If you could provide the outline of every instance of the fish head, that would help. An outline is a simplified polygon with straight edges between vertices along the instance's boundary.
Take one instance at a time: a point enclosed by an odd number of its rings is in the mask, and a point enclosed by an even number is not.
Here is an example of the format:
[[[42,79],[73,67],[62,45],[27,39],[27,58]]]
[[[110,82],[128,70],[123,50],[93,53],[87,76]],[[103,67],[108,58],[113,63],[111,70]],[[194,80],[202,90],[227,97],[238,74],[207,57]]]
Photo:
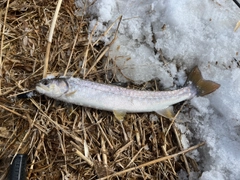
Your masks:
[[[43,79],[39,82],[36,85],[36,91],[40,93],[53,98],[57,98],[63,95],[67,92],[69,88],[66,78],[55,78],[51,79]]]

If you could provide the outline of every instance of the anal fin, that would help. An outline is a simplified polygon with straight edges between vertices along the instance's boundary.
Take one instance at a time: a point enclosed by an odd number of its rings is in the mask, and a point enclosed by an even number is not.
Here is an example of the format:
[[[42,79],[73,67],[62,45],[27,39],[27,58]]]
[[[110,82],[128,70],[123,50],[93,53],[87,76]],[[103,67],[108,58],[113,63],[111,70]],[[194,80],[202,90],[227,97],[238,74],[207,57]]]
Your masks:
[[[175,113],[173,111],[173,106],[169,106],[168,108],[161,110],[155,112],[160,115],[169,119],[173,119],[175,115]]]
[[[126,112],[120,111],[115,111],[114,109],[113,113],[117,120],[122,121],[123,121],[126,114]]]

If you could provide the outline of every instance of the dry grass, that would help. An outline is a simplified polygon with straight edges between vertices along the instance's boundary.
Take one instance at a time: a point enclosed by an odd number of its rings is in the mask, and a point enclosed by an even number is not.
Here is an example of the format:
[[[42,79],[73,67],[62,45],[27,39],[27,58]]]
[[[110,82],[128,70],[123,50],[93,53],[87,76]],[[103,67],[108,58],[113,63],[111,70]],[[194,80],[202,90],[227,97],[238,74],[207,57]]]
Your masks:
[[[150,121],[152,114],[128,114],[123,124],[127,137],[126,142],[121,124],[114,117],[112,113],[83,107],[67,105],[42,96],[31,99],[15,99],[17,94],[33,89],[36,82],[40,80],[43,75],[47,43],[47,39],[57,2],[44,0],[37,1],[31,0],[14,0],[7,5],[9,1],[0,1],[1,52],[0,63],[0,88],[1,92],[0,101],[0,164],[0,179],[5,179],[7,171],[13,156],[18,153],[28,154],[27,178],[32,179],[150,179],[177,179],[177,172],[181,169],[185,171],[196,170],[195,161],[184,154],[202,145],[194,146],[188,150],[183,150],[180,140],[180,134],[173,121],[168,120],[158,116],[158,121]],[[64,0],[61,6],[53,36],[48,64],[48,73],[67,74],[105,83],[117,82],[110,64],[116,64],[106,56],[110,46],[104,46],[100,36],[98,41],[92,42],[93,33],[88,37],[88,26],[87,17],[75,17],[75,11],[74,0]],[[152,90],[156,89],[154,81],[149,82],[152,86]],[[139,88],[144,89],[144,85],[138,87],[129,85],[133,88]],[[121,19],[117,19],[115,26]]]

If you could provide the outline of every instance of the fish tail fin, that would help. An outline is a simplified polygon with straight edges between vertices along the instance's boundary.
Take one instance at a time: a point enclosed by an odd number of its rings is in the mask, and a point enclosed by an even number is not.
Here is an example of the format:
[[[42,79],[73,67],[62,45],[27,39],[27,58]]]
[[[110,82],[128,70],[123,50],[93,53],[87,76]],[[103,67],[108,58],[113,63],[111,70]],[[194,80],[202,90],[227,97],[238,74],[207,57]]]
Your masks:
[[[220,86],[221,85],[212,81],[203,79],[202,75],[198,67],[195,67],[190,73],[187,80],[185,84],[186,86],[188,85],[192,85],[194,89],[195,88],[197,97],[198,96],[203,96],[211,93],[218,89]]]

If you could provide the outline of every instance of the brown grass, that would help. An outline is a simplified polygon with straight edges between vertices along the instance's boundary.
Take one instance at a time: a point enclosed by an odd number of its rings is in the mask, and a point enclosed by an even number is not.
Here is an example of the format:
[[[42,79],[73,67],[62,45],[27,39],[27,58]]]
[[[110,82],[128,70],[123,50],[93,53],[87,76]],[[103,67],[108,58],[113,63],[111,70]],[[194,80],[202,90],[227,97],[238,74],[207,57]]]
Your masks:
[[[122,126],[114,117],[112,113],[88,108],[65,104],[42,96],[31,99],[16,99],[15,95],[34,89],[34,84],[44,76],[44,66],[47,62],[47,72],[59,75],[65,74],[105,83],[117,82],[113,71],[108,64],[115,64],[113,60],[108,58],[107,53],[110,46],[105,46],[100,37],[97,41],[93,42],[91,37],[94,36],[94,32],[89,34],[87,16],[81,17],[75,17],[75,11],[74,0],[66,0],[62,3],[54,31],[51,46],[49,44],[49,60],[45,61],[48,35],[51,27],[51,21],[55,12],[57,2],[46,0],[17,0],[13,1],[0,1],[1,48],[0,55],[0,109],[1,113],[0,120],[0,179],[5,179],[8,169],[13,157],[18,153],[28,154],[27,179],[153,179],[177,179],[177,174],[181,169],[187,172],[196,170],[196,162],[184,153],[191,151],[204,144],[203,143],[192,147],[187,150],[183,150],[180,140],[179,130],[175,126],[175,122],[158,116],[159,121],[150,121],[151,113],[128,114]],[[130,85],[131,88],[143,89],[144,85],[136,87]],[[120,17],[112,26],[117,26],[121,19]],[[127,141],[124,140],[123,127],[127,136]],[[153,80],[152,83],[152,90],[157,89]],[[116,34],[113,34],[113,41]]]

